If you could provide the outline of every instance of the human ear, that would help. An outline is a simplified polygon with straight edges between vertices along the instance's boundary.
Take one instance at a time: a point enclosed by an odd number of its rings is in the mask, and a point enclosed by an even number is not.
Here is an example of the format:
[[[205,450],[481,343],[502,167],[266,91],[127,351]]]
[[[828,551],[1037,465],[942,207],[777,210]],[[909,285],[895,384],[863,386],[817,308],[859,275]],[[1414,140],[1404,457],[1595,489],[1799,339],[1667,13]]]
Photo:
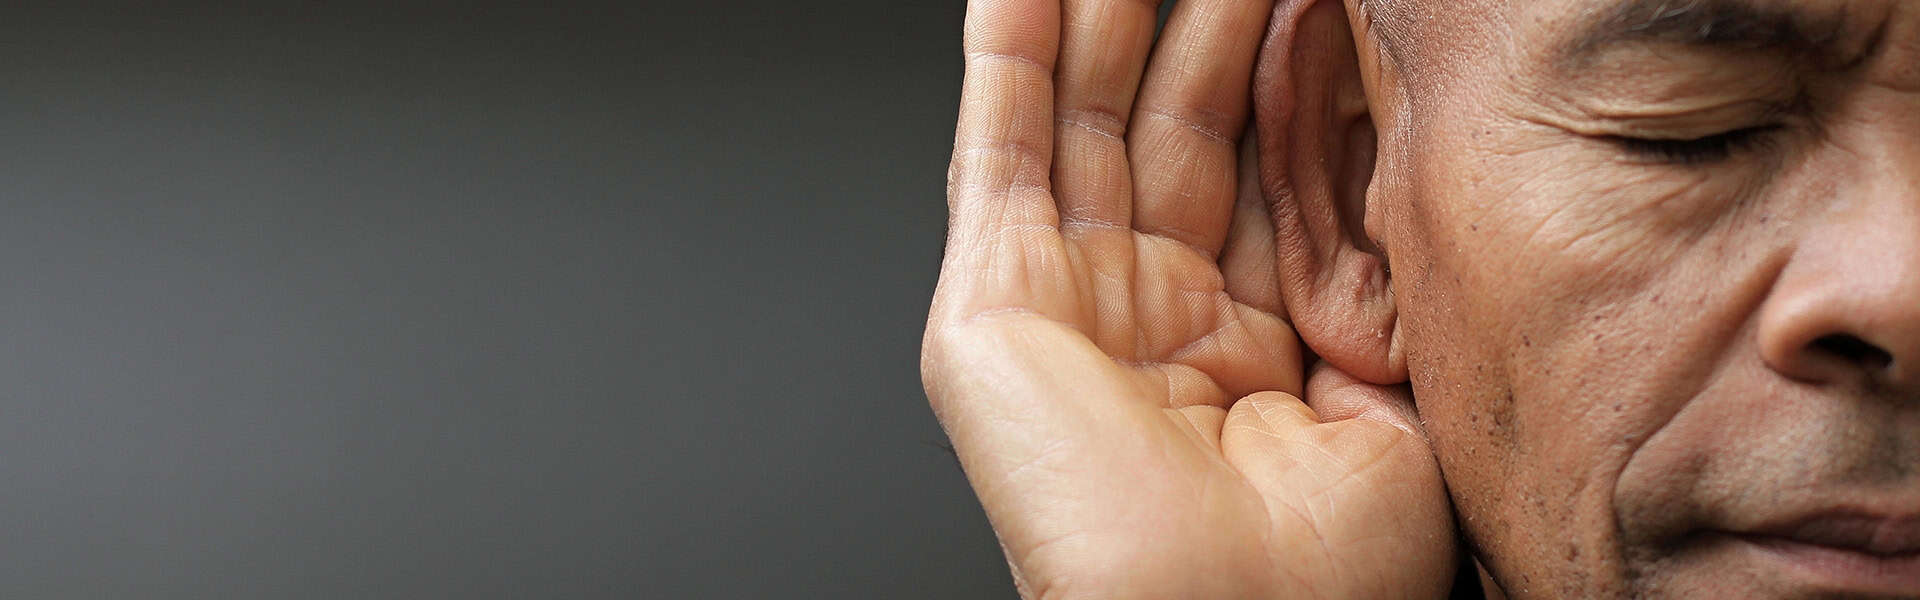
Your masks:
[[[1377,141],[1362,70],[1385,61],[1361,61],[1361,53],[1375,53],[1375,48],[1357,45],[1347,8],[1338,0],[1283,0],[1278,3],[1258,60],[1254,93],[1261,187],[1274,219],[1277,280],[1285,303],[1301,339],[1322,359],[1357,379],[1384,386],[1407,381],[1406,359],[1398,341],[1396,309],[1384,256],[1364,230],[1368,190],[1373,177]]]

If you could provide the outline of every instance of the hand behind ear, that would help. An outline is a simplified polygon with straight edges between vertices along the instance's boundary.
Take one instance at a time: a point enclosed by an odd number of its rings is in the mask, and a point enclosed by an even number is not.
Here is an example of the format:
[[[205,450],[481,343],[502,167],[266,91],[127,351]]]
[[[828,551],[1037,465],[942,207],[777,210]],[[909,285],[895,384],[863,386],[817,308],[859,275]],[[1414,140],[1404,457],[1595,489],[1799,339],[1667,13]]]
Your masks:
[[[1253,64],[1268,19],[1297,19],[1299,7],[1238,0],[1189,0],[1178,7],[1155,50],[1153,6],[1133,0],[972,0],[966,34],[967,77],[949,184],[950,235],[923,351],[922,374],[931,400],[1003,545],[1021,592],[1029,598],[1417,598],[1443,595],[1451,579],[1454,551],[1449,512],[1433,459],[1392,393],[1320,368],[1303,387],[1299,351],[1274,282],[1274,232],[1239,143],[1247,119]]]

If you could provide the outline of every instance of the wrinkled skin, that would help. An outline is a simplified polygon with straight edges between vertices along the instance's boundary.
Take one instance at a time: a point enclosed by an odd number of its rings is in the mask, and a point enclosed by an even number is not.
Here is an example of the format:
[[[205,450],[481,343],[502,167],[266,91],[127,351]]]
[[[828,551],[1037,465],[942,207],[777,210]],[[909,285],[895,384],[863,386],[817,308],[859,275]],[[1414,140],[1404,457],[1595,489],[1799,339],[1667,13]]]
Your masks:
[[[1420,409],[1466,532],[1483,564],[1512,597],[1804,597],[1818,595],[1920,597],[1920,182],[1920,4],[1894,1],[1753,2],[1754,6],[1790,7],[1832,33],[1831,56],[1773,46],[1750,50],[1702,49],[1669,40],[1623,43],[1575,64],[1558,64],[1551,50],[1584,28],[1583,17],[1612,2],[1559,0],[1476,5],[1395,17],[1420,19],[1431,28],[1404,36],[1403,54],[1437,57],[1386,76],[1423,97],[1376,88],[1373,114],[1384,143],[1365,203],[1366,229],[1390,261],[1397,328]],[[1637,150],[1611,137],[1697,139],[1752,127],[1771,127],[1727,151],[1678,156]],[[1834,539],[1779,530],[1810,516],[1839,514],[1812,529],[1855,529]]]
[[[1334,370],[1302,373],[1301,354],[1274,282],[1274,234],[1243,145],[1253,61],[1271,16],[1271,4],[1236,0],[1190,0],[1179,5],[1148,68],[1155,7],[1135,0],[974,0],[968,8],[967,77],[949,185],[949,244],[925,340],[922,369],[930,399],[1002,544],[1020,591],[1028,598],[1420,598],[1444,594],[1456,563],[1452,527],[1439,474],[1404,391],[1361,384]]]
[[[1434,597],[1452,565],[1451,523],[1456,520],[1493,596],[1560,597],[1920,597],[1920,4],[1895,0],[1647,2],[1643,13],[1619,12],[1617,0],[1282,0],[1251,72],[1257,161],[1237,170],[1239,192],[1224,192],[1233,153],[1164,154],[1204,145],[1162,142],[1139,114],[1235,116],[1187,131],[1236,131],[1245,112],[1233,103],[1162,105],[1136,115],[1125,133],[1074,141],[1076,4],[974,1],[969,14],[969,76],[950,197],[954,227],[929,332],[922,374],[1028,596],[1086,597]],[[1742,46],[1691,43],[1687,35],[1616,36],[1568,54],[1599,22],[1633,26],[1739,5],[1792,18],[1820,43],[1797,47],[1782,37]],[[1211,59],[1154,59],[1237,98],[1247,45],[1232,51],[1176,46]],[[1295,330],[1323,364],[1297,402],[1296,355],[1273,349]],[[1775,32],[1708,18],[1677,31]],[[980,46],[987,22],[1023,42]],[[1431,452],[1456,515],[1420,458]],[[1409,419],[1396,386],[1411,384],[1418,419]],[[1198,37],[1233,38],[1242,27],[1206,28]],[[1104,203],[1082,203],[1080,192],[1100,189]]]

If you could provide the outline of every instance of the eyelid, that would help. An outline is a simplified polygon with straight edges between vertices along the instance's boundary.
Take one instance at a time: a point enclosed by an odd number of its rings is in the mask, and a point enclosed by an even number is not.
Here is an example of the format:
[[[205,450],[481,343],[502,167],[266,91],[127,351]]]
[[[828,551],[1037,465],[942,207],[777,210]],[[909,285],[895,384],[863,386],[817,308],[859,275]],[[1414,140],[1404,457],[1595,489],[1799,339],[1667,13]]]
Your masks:
[[[1568,96],[1575,114],[1584,120],[1596,122],[1640,121],[1656,125],[1666,123],[1760,121],[1782,113],[1791,112],[1804,101],[1806,86],[1794,72],[1776,69],[1760,72],[1721,65],[1709,72],[1668,72],[1661,70],[1624,73],[1604,79],[1604,85],[1585,86]]]
[[[1688,165],[1721,162],[1742,153],[1759,149],[1773,139],[1771,135],[1787,127],[1780,124],[1767,124],[1730,130],[1705,136],[1686,138],[1658,137],[1605,136],[1628,154],[1657,163]]]
[[[1785,124],[1775,123],[1760,124],[1728,129],[1724,128],[1717,130],[1695,134],[1683,135],[1672,135],[1659,133],[1606,135],[1601,137],[1617,140],[1653,142],[1698,142],[1718,138],[1733,138],[1770,133],[1785,128]]]

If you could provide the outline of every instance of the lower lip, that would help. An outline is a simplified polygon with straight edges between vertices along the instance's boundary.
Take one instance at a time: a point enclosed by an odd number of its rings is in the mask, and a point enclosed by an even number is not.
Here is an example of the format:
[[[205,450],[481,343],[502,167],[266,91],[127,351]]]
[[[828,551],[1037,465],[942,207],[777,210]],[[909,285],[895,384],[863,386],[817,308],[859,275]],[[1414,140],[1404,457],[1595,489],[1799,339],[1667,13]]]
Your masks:
[[[1773,559],[1787,564],[1787,568],[1809,578],[1821,586],[1857,593],[1912,593],[1920,589],[1920,552],[1892,555],[1878,555],[1839,548],[1801,543],[1781,538],[1741,536],[1747,541]]]

